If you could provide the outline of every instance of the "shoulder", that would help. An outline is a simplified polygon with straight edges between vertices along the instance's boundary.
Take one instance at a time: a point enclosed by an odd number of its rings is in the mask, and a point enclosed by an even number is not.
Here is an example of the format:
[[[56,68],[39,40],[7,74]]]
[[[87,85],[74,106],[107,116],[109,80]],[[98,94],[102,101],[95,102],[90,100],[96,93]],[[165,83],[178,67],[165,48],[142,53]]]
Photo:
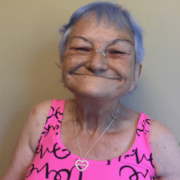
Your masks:
[[[27,119],[27,121],[33,122],[31,121],[36,121],[37,126],[38,125],[44,122],[47,117],[51,106],[53,100],[47,100],[42,102],[41,102],[35,105],[31,110]]]
[[[50,100],[46,100],[39,103],[35,105],[32,109],[30,113],[32,113],[33,115],[37,115],[36,114],[45,112],[46,114],[46,110],[50,108],[51,105],[53,100],[52,99]]]
[[[160,143],[160,142],[165,145],[165,143],[171,143],[173,142],[177,144],[176,138],[175,137],[173,133],[167,126],[160,122],[161,121],[155,120],[153,119],[152,121],[151,119],[150,135],[150,139],[151,143],[155,144],[156,143]],[[166,148],[164,145],[164,149]]]
[[[172,132],[169,128],[159,121],[154,119],[152,121],[151,119],[150,139],[153,142],[160,140],[162,140],[168,137],[168,138],[172,138],[173,137],[174,139],[174,136]]]
[[[180,173],[180,149],[177,142],[175,137],[171,130],[166,126],[159,121],[157,120],[151,120],[150,135],[150,139],[152,151],[152,153],[154,161],[156,173],[156,175],[165,179],[168,177],[176,179],[176,175],[179,179]]]
[[[51,107],[52,101],[54,100],[48,100],[41,102],[35,105],[31,110],[23,126],[23,130],[28,134],[29,138],[29,144],[32,150],[35,151],[37,143],[40,137],[44,127],[46,120],[48,116],[49,111]]]

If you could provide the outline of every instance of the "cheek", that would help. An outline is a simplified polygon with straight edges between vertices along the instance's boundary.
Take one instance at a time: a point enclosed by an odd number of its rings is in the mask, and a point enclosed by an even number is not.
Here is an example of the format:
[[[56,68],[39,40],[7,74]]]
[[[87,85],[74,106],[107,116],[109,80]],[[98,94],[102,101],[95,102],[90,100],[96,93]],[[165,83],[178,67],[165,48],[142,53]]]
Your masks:
[[[64,82],[64,84],[67,80],[67,78],[69,70],[68,62],[67,62],[65,58],[64,61],[61,65],[61,72],[62,82]]]
[[[135,65],[135,61],[134,58],[131,58],[127,59],[123,61],[122,62],[121,66],[122,64],[122,68],[124,68],[129,74],[133,74],[134,72]]]
[[[132,63],[133,62],[128,62],[128,60],[124,60],[126,61],[122,61],[117,63],[112,64],[112,68],[120,75],[126,77],[124,76],[129,76],[133,75],[134,71],[134,62]]]
[[[76,69],[83,65],[85,62],[87,58],[85,57],[87,56],[84,56],[80,55],[82,56],[75,54],[75,55],[69,52],[67,52],[64,57],[64,69],[66,69],[66,72],[70,71],[74,69]]]
[[[73,58],[72,57],[68,55],[69,56],[64,56],[64,60],[63,64],[62,69],[61,68],[62,74],[66,75],[64,74],[68,73],[73,67],[74,62],[73,64]]]

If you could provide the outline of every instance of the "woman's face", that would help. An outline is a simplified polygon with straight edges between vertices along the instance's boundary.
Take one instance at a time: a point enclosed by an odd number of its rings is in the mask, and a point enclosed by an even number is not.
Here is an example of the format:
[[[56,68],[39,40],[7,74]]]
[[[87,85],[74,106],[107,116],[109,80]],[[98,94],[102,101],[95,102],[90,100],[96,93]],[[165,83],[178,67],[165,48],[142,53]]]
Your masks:
[[[75,95],[81,95],[86,97],[105,98],[116,99],[122,96],[133,89],[135,85],[134,75],[135,63],[135,57],[134,42],[133,35],[129,32],[118,29],[113,25],[108,25],[106,19],[102,18],[101,22],[97,25],[97,20],[95,16],[91,15],[92,16],[85,17],[81,19],[76,23],[71,32],[68,39],[66,49],[64,55],[64,60],[61,65],[62,69],[62,77],[65,84],[67,88],[71,90]],[[95,51],[100,48],[105,54]]]

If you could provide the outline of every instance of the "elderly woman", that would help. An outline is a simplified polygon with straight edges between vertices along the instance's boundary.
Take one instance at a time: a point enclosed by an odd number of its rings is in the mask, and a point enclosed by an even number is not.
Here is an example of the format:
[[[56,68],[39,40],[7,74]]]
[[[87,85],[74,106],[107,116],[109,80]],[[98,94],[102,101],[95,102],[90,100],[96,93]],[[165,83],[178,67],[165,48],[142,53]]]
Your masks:
[[[144,113],[140,114],[123,106],[119,101],[122,96],[133,90],[141,73],[143,54],[142,35],[141,30],[128,12],[119,5],[107,2],[94,2],[78,9],[72,16],[68,24],[64,25],[60,31],[63,35],[60,44],[60,53],[62,78],[65,85],[74,95],[74,99],[68,100],[49,100],[36,105],[32,110],[23,127],[10,164],[7,170],[1,180],[19,180],[24,178],[27,180],[92,180],[145,180],[151,180],[157,178],[165,180],[180,180],[180,152],[174,136],[171,131],[157,120],[152,120]]]

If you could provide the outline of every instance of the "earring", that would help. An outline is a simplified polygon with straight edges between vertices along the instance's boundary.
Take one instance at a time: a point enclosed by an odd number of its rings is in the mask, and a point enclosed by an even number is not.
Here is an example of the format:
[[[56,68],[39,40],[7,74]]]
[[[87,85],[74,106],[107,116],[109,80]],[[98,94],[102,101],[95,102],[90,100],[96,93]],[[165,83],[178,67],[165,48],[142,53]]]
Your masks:
[[[104,53],[105,52],[100,49],[96,49],[96,53],[97,52],[101,53],[105,58],[106,56],[106,54]]]

